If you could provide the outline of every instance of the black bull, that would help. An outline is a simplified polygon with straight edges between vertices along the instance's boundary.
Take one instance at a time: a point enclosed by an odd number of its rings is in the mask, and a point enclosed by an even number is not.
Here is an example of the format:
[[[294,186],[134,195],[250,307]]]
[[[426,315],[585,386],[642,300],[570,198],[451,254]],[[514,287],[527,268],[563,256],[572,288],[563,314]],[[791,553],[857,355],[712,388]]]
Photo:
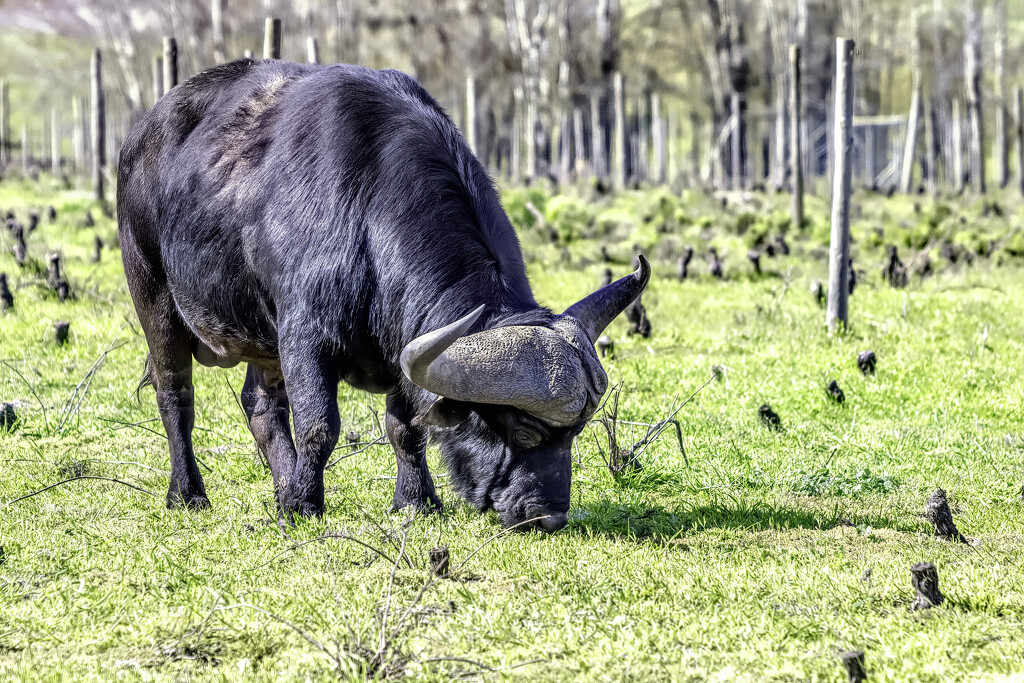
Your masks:
[[[643,258],[639,271],[597,291],[559,315],[537,305],[529,286],[518,241],[490,180],[444,112],[414,80],[398,72],[244,60],[212,68],[168,92],[128,134],[118,162],[118,222],[126,276],[150,351],[149,371],[169,443],[172,469],[167,506],[207,507],[209,503],[190,442],[194,419],[192,360],[211,366],[248,365],[242,400],[252,434],[271,467],[279,507],[285,515],[318,515],[324,511],[323,470],[340,434],[337,383],[387,395],[386,431],[398,458],[394,508],[411,505],[422,511],[441,507],[424,457],[428,434],[438,441],[455,489],[479,510],[495,509],[506,526],[540,518],[534,525],[549,531],[565,526],[570,497],[570,444],[592,415],[608,383],[592,346],[606,325],[645,288],[651,270]]]

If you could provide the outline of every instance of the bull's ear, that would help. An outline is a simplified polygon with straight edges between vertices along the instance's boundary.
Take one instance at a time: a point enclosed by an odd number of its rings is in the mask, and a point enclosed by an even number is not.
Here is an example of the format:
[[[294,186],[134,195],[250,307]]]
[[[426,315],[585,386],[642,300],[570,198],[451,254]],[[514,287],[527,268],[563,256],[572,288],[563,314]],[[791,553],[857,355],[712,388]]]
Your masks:
[[[416,416],[413,421],[414,426],[433,426],[443,428],[449,428],[457,426],[469,416],[470,410],[469,404],[462,402],[440,397],[425,411]]]

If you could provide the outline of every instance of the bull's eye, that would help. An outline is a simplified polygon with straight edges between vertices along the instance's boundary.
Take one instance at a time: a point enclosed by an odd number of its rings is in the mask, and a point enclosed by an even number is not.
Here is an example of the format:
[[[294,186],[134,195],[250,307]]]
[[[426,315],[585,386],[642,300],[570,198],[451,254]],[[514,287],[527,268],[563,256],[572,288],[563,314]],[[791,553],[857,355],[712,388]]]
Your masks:
[[[528,449],[536,446],[540,443],[542,436],[536,431],[526,427],[517,427],[513,433],[513,441],[515,446],[522,449]]]

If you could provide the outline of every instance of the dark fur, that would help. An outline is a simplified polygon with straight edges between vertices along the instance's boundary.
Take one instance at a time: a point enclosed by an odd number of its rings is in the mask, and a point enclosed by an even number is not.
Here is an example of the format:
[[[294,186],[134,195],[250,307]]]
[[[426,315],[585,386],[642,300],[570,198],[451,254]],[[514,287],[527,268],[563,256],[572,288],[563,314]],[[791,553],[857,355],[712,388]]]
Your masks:
[[[417,421],[436,397],[404,380],[398,362],[402,347],[414,338],[487,305],[474,330],[514,324],[546,325],[553,314],[537,305],[529,287],[519,244],[490,180],[444,112],[414,80],[398,72],[245,60],[207,70],[166,94],[128,135],[119,158],[119,229],[128,282],[152,353],[149,369],[171,446],[172,478],[168,504],[209,505],[191,450],[192,406],[191,360],[225,367],[244,361],[250,365],[242,398],[255,438],[270,462],[281,507],[287,512],[316,515],[323,511],[323,465],[338,439],[337,381],[388,395],[388,431],[399,460],[394,506],[439,507],[423,453],[427,432]],[[464,405],[461,425],[438,434],[457,489],[479,508],[496,507],[506,523],[516,523],[532,513],[568,509],[570,430],[557,430],[523,455],[511,439],[516,429],[539,429],[527,415],[512,409]],[[288,409],[295,409],[295,440],[288,431]]]

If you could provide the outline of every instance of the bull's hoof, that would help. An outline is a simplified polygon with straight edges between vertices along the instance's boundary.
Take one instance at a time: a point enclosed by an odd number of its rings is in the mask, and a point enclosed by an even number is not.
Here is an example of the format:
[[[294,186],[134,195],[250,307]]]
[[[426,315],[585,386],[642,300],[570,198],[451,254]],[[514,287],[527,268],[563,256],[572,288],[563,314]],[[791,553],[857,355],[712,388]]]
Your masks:
[[[292,499],[279,502],[279,522],[291,527],[295,527],[299,520],[322,517],[326,511],[322,503],[318,505],[312,502]]]
[[[418,513],[425,514],[432,514],[442,511],[443,507],[439,497],[435,494],[431,493],[414,499],[410,497],[403,496],[396,492],[389,513],[395,513],[407,507],[413,507]]]
[[[169,490],[166,499],[166,507],[171,510],[184,509],[194,511],[209,509],[212,505],[205,493],[184,493],[176,487]]]

